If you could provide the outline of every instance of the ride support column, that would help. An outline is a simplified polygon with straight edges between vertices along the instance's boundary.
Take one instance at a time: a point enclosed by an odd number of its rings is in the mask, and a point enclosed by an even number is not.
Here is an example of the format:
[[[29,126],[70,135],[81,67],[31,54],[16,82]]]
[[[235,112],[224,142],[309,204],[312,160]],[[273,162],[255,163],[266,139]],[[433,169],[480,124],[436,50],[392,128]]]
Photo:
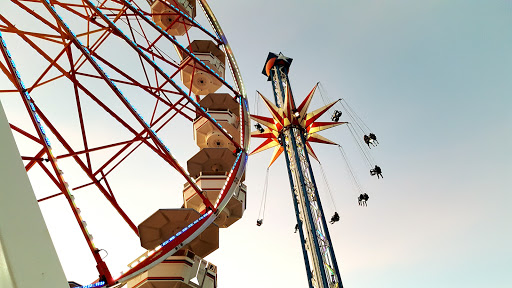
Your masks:
[[[314,177],[312,167],[309,159],[307,138],[309,129],[314,121],[326,111],[321,112],[318,116],[306,114],[310,102],[303,102],[298,108],[295,103],[288,76],[289,69],[292,59],[281,54],[269,53],[262,72],[272,84],[275,105],[266,103],[273,116],[274,126],[267,126],[274,131],[278,131],[281,146],[285,153],[296,215],[301,238],[301,242],[308,280],[310,288],[343,288],[325,218]]]
[[[23,164],[3,108],[0,101],[0,288],[22,288],[27,287],[50,288],[65,288],[69,287],[63,270],[54,247]]]

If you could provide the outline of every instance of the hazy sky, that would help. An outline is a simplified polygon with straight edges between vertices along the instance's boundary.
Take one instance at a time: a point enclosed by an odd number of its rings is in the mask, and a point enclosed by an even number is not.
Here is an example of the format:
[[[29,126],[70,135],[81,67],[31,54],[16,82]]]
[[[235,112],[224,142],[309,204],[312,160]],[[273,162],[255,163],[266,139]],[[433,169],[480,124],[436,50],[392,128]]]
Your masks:
[[[255,90],[271,98],[271,85],[261,73],[268,51],[281,52],[294,59],[291,67],[290,78],[296,101],[301,101],[317,81],[321,82],[331,100],[344,98],[379,138],[380,145],[371,151],[383,171],[384,179],[372,178],[347,128],[341,126],[321,134],[343,145],[363,189],[370,195],[368,207],[357,206],[357,193],[350,181],[341,155],[336,147],[313,145],[327,175],[334,198],[334,205],[327,194],[319,169],[315,170],[326,215],[331,215],[336,205],[341,221],[329,227],[344,286],[361,288],[458,287],[511,287],[512,256],[511,191],[504,186],[512,170],[508,164],[511,160],[512,92],[512,0],[474,1],[418,1],[394,0],[372,1],[237,1],[217,0],[210,4],[222,26],[234,51],[244,79],[251,106],[255,103]],[[220,248],[206,259],[218,265],[218,287],[308,287],[298,234],[294,234],[295,219],[285,164],[282,156],[271,168],[265,220],[261,227],[256,226],[265,175],[271,151],[251,156],[247,173],[248,201],[245,217],[229,228],[220,231]],[[131,193],[165,188],[173,181],[157,179],[155,175],[143,171],[141,177],[146,176],[155,181],[125,185]],[[180,207],[181,190],[165,198],[172,203],[159,208]],[[75,253],[63,266],[78,265],[82,254]],[[149,214],[153,212],[132,202],[125,205]],[[41,208],[46,216],[57,218],[50,205]],[[260,101],[260,107],[250,107],[253,112],[269,116]],[[62,240],[55,236],[54,241],[61,246],[73,238],[68,234]],[[136,163],[148,165],[143,154],[135,158]],[[323,105],[318,93],[311,108]],[[61,228],[50,224],[50,231]],[[183,179],[174,185],[180,189]],[[149,163],[157,170],[160,164]],[[254,139],[253,148],[261,142]]]
[[[219,1],[212,4],[236,54],[251,99],[256,89],[271,98],[271,85],[260,73],[268,52],[282,52],[293,59],[290,76],[295,98],[300,102],[317,81],[321,82],[332,99],[345,98],[377,135],[381,145],[371,151],[383,170],[384,180],[371,178],[346,126],[334,128],[322,135],[343,144],[359,179],[370,198],[367,209],[359,207],[340,154],[335,147],[314,146],[327,174],[342,221],[329,227],[344,284],[348,287],[510,287],[512,266],[512,213],[509,207],[512,190],[504,184],[510,177],[512,110],[512,32],[512,1],[387,1]],[[272,152],[256,154],[250,159],[247,184],[250,188],[247,214],[242,221],[221,234],[221,249],[212,256],[219,265],[219,284],[225,287],[307,287],[298,234],[293,234],[294,216],[284,160],[280,159],[271,169],[270,184],[264,226],[255,226],[266,167]],[[321,193],[326,214],[332,214],[333,208],[324,189]],[[320,173],[317,169],[317,183],[322,184]],[[261,104],[258,113],[267,113]],[[243,254],[243,259],[233,260]]]

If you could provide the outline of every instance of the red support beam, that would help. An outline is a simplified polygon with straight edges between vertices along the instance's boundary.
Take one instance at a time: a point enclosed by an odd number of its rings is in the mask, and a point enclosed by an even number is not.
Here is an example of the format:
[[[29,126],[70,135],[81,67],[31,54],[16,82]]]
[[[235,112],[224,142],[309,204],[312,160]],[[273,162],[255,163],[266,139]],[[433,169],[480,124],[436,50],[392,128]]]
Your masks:
[[[73,83],[75,98],[78,113],[82,139],[85,151],[89,150],[87,139],[83,117],[79,92],[77,85],[76,72],[74,68],[71,47],[70,49],[69,45],[66,51],[70,65],[70,70],[71,80]],[[86,157],[88,169],[92,170],[91,160],[90,157],[89,152],[86,152]]]
[[[145,132],[141,131],[131,142],[126,145],[121,149],[112,157],[108,160],[95,172],[92,174],[95,176],[99,173],[104,169],[118,157],[127,149],[130,147],[133,142]],[[160,116],[153,124],[153,126],[157,124],[163,117],[171,111],[171,108],[170,108]],[[141,145],[139,144],[135,149],[128,153],[130,154]],[[176,113],[169,118],[171,119],[178,114]],[[162,125],[159,129],[155,130],[157,132],[164,126]],[[177,104],[182,100],[185,98],[181,98],[177,103]],[[114,167],[118,165],[119,165],[119,163],[114,166]],[[107,174],[110,173],[111,169]],[[123,160],[126,158],[124,156]],[[170,163],[168,163],[172,165],[174,164]]]
[[[42,140],[39,139],[25,131],[18,127],[12,124],[9,124],[11,129],[19,133],[35,142],[41,144],[43,144]]]
[[[38,161],[37,164],[39,164],[41,168],[45,171],[48,176],[61,191],[62,193],[63,188],[59,182],[59,180],[52,175],[51,171],[41,162],[43,161]]]
[[[96,178],[92,175],[92,171],[88,169],[87,165],[76,155],[72,156],[75,161],[81,168],[91,180],[117,211],[134,232],[138,235],[138,230],[136,226],[130,218],[126,214],[123,210],[109,195],[107,191]],[[60,133],[39,109],[36,105],[36,110],[42,120],[47,126],[52,133],[70,154],[74,154],[75,152]]]
[[[140,137],[138,138],[133,138],[135,139],[120,142],[102,146],[90,149],[80,151],[76,151],[72,153],[65,154],[57,156],[56,158],[59,159],[70,157],[86,153],[88,153],[101,150],[110,148],[125,144],[132,143],[137,141],[141,141]]]
[[[47,197],[42,198],[37,200],[37,202],[41,202],[55,197],[61,195],[65,194],[62,192],[58,193],[57,193]]]
[[[25,165],[25,170],[28,172],[39,160],[36,159],[41,159],[42,156],[46,154],[46,151],[43,147],[33,158],[29,163]]]

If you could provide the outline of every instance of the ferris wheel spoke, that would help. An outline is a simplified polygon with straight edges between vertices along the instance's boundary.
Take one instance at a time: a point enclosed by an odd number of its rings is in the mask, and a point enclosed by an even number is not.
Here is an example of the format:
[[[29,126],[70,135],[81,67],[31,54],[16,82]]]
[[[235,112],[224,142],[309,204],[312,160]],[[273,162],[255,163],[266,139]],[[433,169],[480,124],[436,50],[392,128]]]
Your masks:
[[[118,146],[141,141],[141,139],[139,138],[135,138],[135,139],[119,142],[106,145],[79,151],[76,151],[72,153],[63,154],[55,157],[58,159],[62,159],[82,154],[89,153],[102,150],[111,148],[116,147]]]
[[[63,192],[58,192],[60,193],[56,193],[52,195],[45,197],[42,198],[37,200],[37,202],[42,202],[53,198],[61,195],[65,195],[64,194]]]
[[[80,98],[79,91],[77,84],[76,70],[73,64],[72,52],[70,46],[67,47],[66,52],[71,69],[70,70],[71,81],[73,82],[73,87],[78,114],[81,134],[84,147],[85,151],[89,150],[89,147],[87,139],[83,116]],[[87,153],[86,154],[87,167],[91,170],[92,169],[90,155],[91,154]]]
[[[141,49],[146,53],[151,55],[154,62],[156,58],[157,59],[163,62],[171,67],[176,69],[180,69],[181,65],[178,64],[168,59],[169,57],[166,58],[157,46],[152,47],[154,48],[149,48],[141,45],[137,45],[137,47]],[[176,74],[169,78],[171,78],[172,79]]]
[[[155,61],[155,57],[169,65],[174,68],[179,68],[180,64],[177,63],[172,59],[174,62],[169,61],[167,58],[171,58],[169,56],[161,51],[156,44],[158,40],[162,39],[163,35],[159,35],[156,39],[151,42],[148,38],[148,36],[145,31],[140,20],[140,17],[134,17],[139,28],[141,32],[137,32],[132,26],[127,13],[125,13],[126,19],[127,19],[125,23],[127,24],[132,36],[132,40],[136,43],[138,47],[146,52],[152,56],[152,60]],[[143,39],[147,43],[147,47],[144,46],[138,43],[134,31],[138,33]],[[153,52],[153,49],[156,50],[157,53]],[[138,16],[133,14],[132,14],[132,16]],[[163,53],[168,57],[166,58]],[[127,9],[125,6],[125,10]]]
[[[125,12],[124,15],[126,20],[125,23],[127,24],[129,29],[127,30],[130,32],[132,41],[139,47],[143,47],[143,45],[139,45],[137,42],[137,37],[135,36],[134,29],[131,24],[130,18]],[[151,50],[152,45],[151,45],[145,32],[141,25],[140,21],[136,18],[136,21],[140,28],[142,33],[143,41],[147,42],[148,48],[147,50]],[[143,69],[147,83],[150,85],[150,81],[146,70],[146,65],[144,65],[144,63],[143,59],[139,54],[139,59],[141,66]],[[155,61],[155,57],[153,55],[151,60]]]
[[[21,8],[30,14],[43,23],[57,32],[60,32],[60,30],[57,26],[53,24],[37,13],[25,5],[20,2],[22,1],[16,0],[10,0],[19,6]],[[23,2],[35,2],[33,1],[29,1],[23,0]]]
[[[64,76],[65,75],[62,75],[56,76],[43,82],[41,82],[47,74],[55,65],[60,58],[69,48],[71,44],[71,42],[67,43],[64,43],[63,48],[59,53],[50,63],[47,67],[40,75],[29,89],[28,88],[29,94],[34,89],[40,85],[43,85],[51,82],[52,81],[56,80]]]
[[[99,181],[104,180],[106,187],[107,188],[109,193],[113,200],[117,203],[117,199],[116,201],[115,196],[109,184],[105,174],[102,171],[101,175],[102,173],[102,177]]]
[[[107,175],[109,174],[118,166],[129,156],[137,149],[143,144],[141,143],[140,143],[137,145],[121,159],[111,168],[107,171],[105,175]],[[103,171],[104,170],[99,170],[94,173],[99,173]],[[119,155],[120,154],[116,154],[115,156]],[[130,146],[126,146],[127,148]]]

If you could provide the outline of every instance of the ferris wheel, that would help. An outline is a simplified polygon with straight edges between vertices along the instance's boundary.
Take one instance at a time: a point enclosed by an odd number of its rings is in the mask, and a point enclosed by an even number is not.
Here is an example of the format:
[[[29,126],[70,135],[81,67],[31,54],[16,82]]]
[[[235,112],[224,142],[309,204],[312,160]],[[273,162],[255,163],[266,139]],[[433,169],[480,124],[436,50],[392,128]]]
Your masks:
[[[196,276],[196,287],[203,287],[198,279],[212,278],[214,287],[216,268],[201,259],[218,248],[219,228],[226,228],[242,217],[245,208],[246,188],[243,183],[250,135],[248,106],[244,86],[234,55],[220,26],[206,0],[39,0],[13,0],[2,4],[0,15],[0,67],[9,86],[1,85],[0,95],[25,166],[41,206],[52,205],[53,209],[67,209],[61,220],[72,219],[74,228],[84,239],[79,241],[70,240],[68,251],[89,250],[89,257],[74,259],[96,268],[98,274],[89,280],[90,287],[120,286],[132,281],[129,287],[142,287],[151,280],[186,283]],[[155,276],[150,271],[165,265],[174,265],[174,270],[193,269],[186,275]],[[110,264],[132,256],[126,271],[120,273]],[[169,210],[171,195],[183,196],[183,205]],[[132,245],[133,249],[115,249],[121,245]],[[198,266],[205,269],[202,275],[198,275]],[[157,183],[167,183],[169,187],[162,187]],[[145,207],[157,207],[152,212]],[[132,236],[125,236],[127,229]]]

